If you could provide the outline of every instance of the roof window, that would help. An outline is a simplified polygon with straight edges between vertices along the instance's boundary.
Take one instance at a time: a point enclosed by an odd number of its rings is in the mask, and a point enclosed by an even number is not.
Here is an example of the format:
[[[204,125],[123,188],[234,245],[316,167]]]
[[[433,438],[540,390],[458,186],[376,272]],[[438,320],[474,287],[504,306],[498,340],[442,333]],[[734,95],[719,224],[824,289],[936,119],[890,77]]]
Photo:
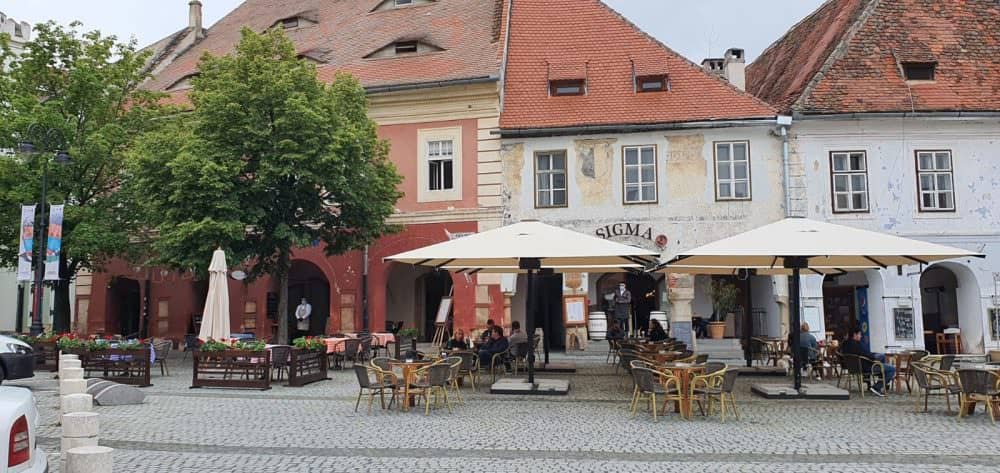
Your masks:
[[[586,79],[563,79],[561,80],[550,80],[549,85],[549,91],[551,96],[567,96],[584,95],[586,90]]]
[[[910,62],[901,64],[906,81],[935,81],[936,63],[932,62]]]
[[[429,4],[436,2],[438,0],[384,0],[377,5],[371,10],[372,12],[379,11],[390,10]]]
[[[418,52],[418,41],[403,41],[401,42],[396,42],[394,45],[395,54],[398,55],[410,54],[414,54]]]
[[[635,80],[635,86],[636,92],[642,93],[645,92],[651,92],[664,91],[668,90],[668,79],[666,75],[648,75],[644,76],[637,76]]]

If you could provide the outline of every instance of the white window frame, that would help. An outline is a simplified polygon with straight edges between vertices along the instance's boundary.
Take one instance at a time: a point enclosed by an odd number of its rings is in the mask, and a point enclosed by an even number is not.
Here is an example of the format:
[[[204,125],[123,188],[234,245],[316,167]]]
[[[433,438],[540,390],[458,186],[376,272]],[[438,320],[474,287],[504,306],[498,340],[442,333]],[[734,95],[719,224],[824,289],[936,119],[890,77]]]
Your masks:
[[[915,160],[918,207],[921,212],[955,212],[957,208],[954,181],[954,162],[951,150],[915,150]],[[941,205],[941,196],[950,194],[951,206],[947,207]],[[922,184],[925,177],[930,177],[931,189],[925,190]],[[923,167],[922,162],[922,157],[931,157],[931,167]],[[948,189],[941,189],[940,182],[940,177],[947,177]],[[947,157],[947,167],[938,166],[938,157]],[[931,196],[933,205],[925,205],[924,196]]]
[[[548,150],[534,152],[532,156],[532,163],[534,191],[534,200],[535,208],[541,209],[546,208],[564,208],[568,206],[568,183],[569,175],[568,154],[566,150]],[[539,169],[539,158],[546,155],[553,156],[561,155],[563,159],[563,167],[560,169],[551,168],[543,170]],[[554,204],[554,198],[557,191],[562,191],[564,196],[564,201],[560,204]],[[563,187],[556,187],[554,175],[563,174]],[[540,196],[545,193],[549,195],[549,205],[542,205]],[[539,184],[543,178],[548,185],[548,189],[541,189]]]
[[[863,151],[830,151],[831,205],[834,213],[866,213],[870,211],[870,201],[867,160],[867,152]],[[838,177],[846,178],[846,190],[838,190],[837,181]],[[855,207],[855,195],[864,195],[864,205],[860,207]],[[837,170],[837,159],[846,159],[846,169]],[[838,196],[847,196],[847,207],[841,207],[838,203]],[[863,189],[857,189],[855,185],[857,176],[862,179]],[[860,158],[861,168],[854,169],[854,158]]]
[[[627,205],[632,204],[645,204],[658,202],[658,182],[657,149],[657,145],[638,145],[634,146],[622,146],[622,202]],[[652,167],[653,175],[652,181],[647,181],[643,179],[643,169]],[[651,150],[652,160],[650,163],[642,163],[643,150]],[[630,187],[638,188],[638,199],[634,200],[629,200],[628,196]],[[627,158],[629,151],[635,151],[637,160],[635,164],[629,164]],[[637,181],[633,182],[629,182],[628,175],[630,169],[635,169]],[[652,195],[648,196],[644,194],[644,189],[648,189],[648,185],[652,185]]]
[[[425,202],[457,201],[462,200],[463,195],[462,186],[463,174],[462,137],[462,127],[447,127],[449,128],[423,129],[417,131],[418,146],[417,167],[417,202]],[[452,141],[452,189],[431,190],[431,182],[430,169],[432,160],[437,160],[438,156],[430,156],[430,142]]]
[[[713,172],[715,176],[715,195],[717,201],[747,201],[752,200],[752,175],[750,157],[750,144],[749,140],[737,140],[735,141],[725,141],[713,142]],[[719,149],[723,147],[728,147],[730,159],[728,161],[729,178],[720,178],[719,171]],[[746,178],[735,178],[736,162],[746,162]],[[733,150],[736,144],[743,144],[745,148],[745,156],[739,160],[733,159]],[[735,196],[735,190],[736,184],[746,183],[746,196]],[[729,184],[729,195],[724,195],[721,191],[723,185]]]

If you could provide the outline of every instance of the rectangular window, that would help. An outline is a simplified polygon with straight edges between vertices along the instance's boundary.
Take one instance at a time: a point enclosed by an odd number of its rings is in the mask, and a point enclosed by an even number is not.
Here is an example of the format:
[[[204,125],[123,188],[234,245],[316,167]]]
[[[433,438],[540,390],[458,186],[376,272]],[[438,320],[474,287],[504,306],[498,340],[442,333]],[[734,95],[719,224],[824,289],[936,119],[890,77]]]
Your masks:
[[[950,151],[944,150],[942,151],[916,151],[916,161],[919,196],[919,210],[928,212],[939,211],[955,211],[955,199],[953,183],[953,171],[952,156]]]
[[[399,55],[404,54],[412,54],[418,52],[418,45],[416,41],[408,41],[404,42],[399,42],[395,43],[395,54]]]
[[[453,142],[450,140],[441,140],[427,142],[427,156],[429,184],[429,189],[433,191],[454,189],[454,168],[453,164],[454,160]]]
[[[623,174],[624,194],[623,199],[625,204],[644,203],[657,203],[657,181],[656,146],[635,146],[623,147]]]
[[[650,76],[636,76],[636,92],[651,92],[667,90],[667,77],[664,75],[654,75]]]
[[[583,95],[585,92],[585,79],[571,79],[569,80],[554,80],[550,81],[550,95],[555,96],[564,96]]]
[[[929,63],[903,63],[902,66],[904,74],[906,80],[911,81],[931,81],[935,80],[936,63],[931,62]]]
[[[412,4],[413,0],[395,0],[395,5],[398,6],[404,6]]]
[[[749,141],[740,141],[738,142],[715,142],[716,197],[717,200],[751,200],[751,188],[749,153]]]
[[[296,16],[291,18],[287,18],[282,20],[282,27],[285,29],[291,29],[299,27],[299,20]]]
[[[535,153],[536,207],[540,208],[551,207],[565,207],[567,203],[567,192],[566,151],[561,151],[549,151]]]
[[[850,152],[830,152],[833,211],[837,213],[869,212],[866,152],[862,151],[852,151]]]
[[[1000,341],[1000,308],[993,307],[989,309],[990,324],[991,330],[991,335],[993,340]]]

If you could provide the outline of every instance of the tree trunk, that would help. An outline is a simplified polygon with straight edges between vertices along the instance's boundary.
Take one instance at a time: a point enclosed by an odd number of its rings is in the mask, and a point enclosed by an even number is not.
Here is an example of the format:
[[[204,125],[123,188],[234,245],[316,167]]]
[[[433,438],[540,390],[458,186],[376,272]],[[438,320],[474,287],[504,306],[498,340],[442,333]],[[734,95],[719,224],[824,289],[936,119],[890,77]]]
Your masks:
[[[60,280],[53,282],[54,293],[52,333],[63,333],[71,331],[71,315],[70,282],[72,273],[66,260],[65,255],[61,255],[59,263],[59,272]]]
[[[279,294],[277,313],[277,321],[278,325],[277,344],[287,345],[289,341],[288,310],[288,288],[290,264],[288,255],[283,253],[279,258],[277,274]]]

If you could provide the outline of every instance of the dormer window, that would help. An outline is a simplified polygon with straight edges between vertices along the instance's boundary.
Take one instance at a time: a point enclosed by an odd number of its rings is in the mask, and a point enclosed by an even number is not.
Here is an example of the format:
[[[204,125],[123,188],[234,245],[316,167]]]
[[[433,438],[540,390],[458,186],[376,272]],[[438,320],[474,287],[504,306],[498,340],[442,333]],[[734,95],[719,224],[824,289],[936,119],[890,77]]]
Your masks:
[[[278,20],[271,25],[271,28],[277,28],[279,27],[285,30],[291,30],[315,25],[319,23],[319,16],[317,10],[306,10]]]
[[[394,44],[394,50],[396,55],[412,54],[416,54],[418,51],[418,41],[404,41],[402,42],[398,42]]]
[[[299,27],[299,20],[296,16],[291,18],[287,18],[280,21],[281,25],[283,29],[293,29]]]
[[[408,6],[413,4],[413,0],[394,0],[394,3],[396,7],[404,6]]]
[[[586,81],[583,79],[566,79],[564,80],[552,80],[549,82],[550,94],[552,96],[569,96],[582,95],[585,93],[586,85]]]
[[[429,4],[436,2],[436,0],[384,0],[371,10],[373,12],[378,11],[391,10]]]
[[[906,81],[935,81],[936,63],[932,62],[910,62],[901,64]]]
[[[648,75],[646,76],[637,76],[635,80],[635,86],[636,92],[642,93],[645,92],[651,92],[664,91],[668,90],[667,75]]]

